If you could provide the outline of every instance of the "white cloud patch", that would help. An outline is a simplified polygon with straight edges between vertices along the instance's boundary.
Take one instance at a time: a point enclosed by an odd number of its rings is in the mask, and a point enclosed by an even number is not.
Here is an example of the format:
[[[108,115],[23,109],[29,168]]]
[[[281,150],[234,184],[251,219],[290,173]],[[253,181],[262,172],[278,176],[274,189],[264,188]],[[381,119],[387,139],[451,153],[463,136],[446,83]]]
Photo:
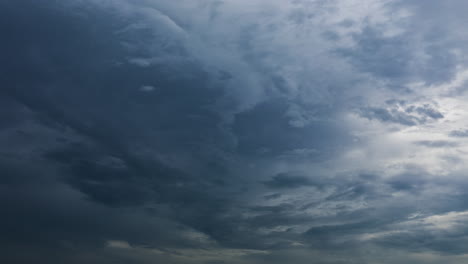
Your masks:
[[[145,85],[140,87],[140,91],[145,92],[152,92],[156,90],[157,90],[157,88],[153,86],[149,85]]]

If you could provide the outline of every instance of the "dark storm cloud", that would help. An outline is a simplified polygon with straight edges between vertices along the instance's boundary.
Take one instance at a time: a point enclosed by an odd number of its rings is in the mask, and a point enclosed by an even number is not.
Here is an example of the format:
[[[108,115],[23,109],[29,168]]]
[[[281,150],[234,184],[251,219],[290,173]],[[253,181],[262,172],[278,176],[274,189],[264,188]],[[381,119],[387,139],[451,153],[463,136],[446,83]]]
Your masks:
[[[49,206],[47,201],[24,207],[8,203],[4,206],[12,210],[11,216],[16,219],[22,214],[32,219],[43,209],[46,218],[30,226],[27,233],[36,238],[53,231],[44,247],[37,247],[38,242],[28,238],[26,234],[18,237],[12,258],[16,258],[22,243],[31,243],[31,247],[38,251],[36,257],[45,259],[46,252],[62,247],[61,240],[74,247],[78,255],[95,245],[98,256],[106,240],[117,239],[154,247],[196,247],[201,245],[191,245],[193,239],[178,243],[186,234],[180,231],[178,225],[206,234],[222,245],[262,248],[268,238],[237,231],[245,220],[228,214],[230,210],[230,193],[237,192],[235,179],[228,179],[223,158],[215,153],[217,147],[232,149],[230,134],[220,127],[221,117],[211,109],[222,92],[213,89],[209,77],[192,62],[184,62],[176,70],[155,66],[141,67],[123,62],[126,57],[134,56],[133,49],[120,46],[121,39],[132,36],[110,34],[120,27],[120,18],[112,18],[115,24],[95,18],[96,27],[90,31],[82,17],[63,17],[53,14],[66,15],[65,10],[44,7],[41,11],[21,18],[17,31],[32,32],[38,16],[50,16],[50,25],[45,20],[42,36],[30,35],[30,39],[13,49],[13,43],[7,53],[18,53],[17,60],[35,74],[28,78],[21,78],[24,69],[8,68],[9,76],[3,94],[32,113],[28,117],[40,127],[26,131],[28,135],[38,133],[37,129],[50,130],[50,135],[61,139],[55,144],[44,144],[34,157],[39,165],[37,172],[51,177],[51,185],[33,185],[28,188],[41,189],[49,195],[47,199],[59,201],[57,207]],[[277,211],[263,211],[257,206],[258,211],[267,214],[252,221],[248,226],[258,228],[270,214],[274,223],[265,226],[274,226],[294,218],[287,215],[276,216]],[[6,201],[24,199],[26,204],[42,201],[42,192],[21,197],[22,192],[10,192]],[[299,134],[281,143],[266,142],[279,152],[299,146]],[[60,192],[54,190],[64,185],[69,187],[76,205],[68,207]],[[171,157],[189,151],[189,159],[163,164],[156,156]],[[46,63],[19,51],[28,50],[31,46],[47,59]],[[147,84],[157,86],[157,90],[142,92],[140,87]],[[72,253],[64,253],[63,261],[77,261]],[[20,230],[23,224],[12,221],[9,230]],[[20,13],[21,7],[12,5],[8,11]],[[283,243],[281,236],[273,240],[275,245]],[[57,219],[63,219],[63,224],[55,226]],[[77,207],[83,207],[82,211],[69,212]],[[12,235],[4,238],[4,244],[11,240]],[[77,33],[67,33],[71,26]],[[48,46],[49,42],[57,42],[57,46]],[[184,164],[180,170],[169,166],[177,166]],[[283,118],[284,125],[288,125],[289,119]],[[73,131],[74,136],[67,135],[66,131]],[[209,148],[216,148],[212,155]],[[154,223],[137,225],[148,221]],[[173,239],[167,236],[174,232]],[[20,190],[27,188],[20,184]],[[103,226],[112,221],[113,225]],[[13,170],[12,175],[20,173]]]
[[[347,113],[357,113],[366,119],[413,127],[432,124],[450,117],[436,102],[423,97],[419,101],[407,97],[416,92],[408,83],[421,81],[426,85],[436,85],[453,79],[459,58],[447,49],[457,47],[455,43],[439,40],[438,33],[448,38],[442,27],[431,34],[392,33],[385,29],[386,15],[373,11],[363,20],[347,13],[350,3],[318,1],[255,1],[251,4],[241,1],[109,1],[87,0],[72,2],[19,0],[0,3],[0,28],[5,36],[0,43],[0,204],[4,214],[0,221],[0,261],[7,263],[216,263],[354,263],[375,263],[376,255],[360,262],[359,249],[369,246],[383,250],[433,251],[448,254],[464,254],[465,237],[466,181],[456,173],[437,178],[433,168],[415,169],[404,158],[380,160],[382,146],[368,146],[367,127],[357,129]],[[420,152],[418,146],[448,150],[463,145],[455,139],[467,136],[463,129],[450,132],[453,141],[417,141],[407,147],[412,154]],[[375,84],[385,86],[395,100],[373,88]],[[378,2],[369,1],[389,13],[399,5],[379,6]],[[402,18],[403,24],[416,30],[418,24]],[[351,103],[363,99],[364,107]]]
[[[273,189],[290,188],[296,188],[308,186],[312,186],[313,182],[309,179],[306,177],[298,175],[291,175],[283,173],[282,173],[272,177],[272,179],[264,182],[265,185]]]
[[[128,56],[134,56],[133,52],[120,44],[124,37],[112,34],[125,22],[111,15],[103,20],[100,11],[86,10],[86,19],[57,5],[29,1],[1,3],[1,27],[10,36],[0,44],[2,59],[2,113],[9,117],[2,120],[2,143],[10,132],[11,149],[3,144],[2,163],[2,207],[8,216],[2,220],[2,245],[9,244],[10,252],[2,255],[8,260],[27,264],[28,258],[20,256],[25,247],[31,247],[30,257],[53,264],[47,252],[63,250],[56,263],[77,261],[75,255],[83,254],[94,247],[98,255],[106,240],[119,239],[149,246],[180,247],[189,246],[191,227],[208,232],[212,216],[225,207],[224,200],[211,192],[203,192],[215,186],[216,174],[200,178],[187,176],[184,172],[157,161],[153,155],[146,156],[133,152],[139,145],[174,151],[211,143],[224,132],[217,130],[219,118],[207,109],[217,95],[215,91],[188,89],[189,84],[207,88],[206,76],[192,65],[184,65],[179,69],[187,75],[176,79],[159,67],[142,68],[122,62]],[[143,93],[138,88],[149,83],[158,86],[158,91]],[[23,169],[24,161],[32,170]],[[187,231],[179,231],[182,225]],[[191,130],[182,129],[189,125]]]
[[[394,189],[398,191],[410,191],[415,192],[422,191],[424,187],[424,186],[427,182],[428,181],[424,179],[424,177],[427,173],[423,171],[417,171],[413,172],[409,171],[407,172],[393,177],[385,182],[388,184]]]
[[[351,142],[351,136],[341,129],[340,125],[326,120],[313,120],[300,125],[294,121],[294,115],[289,110],[289,105],[283,100],[279,99],[261,103],[252,109],[236,115],[235,123],[233,125],[233,129],[238,141],[238,148],[240,152],[248,154],[265,155],[271,155],[286,154],[297,149],[308,149],[316,151],[310,154],[311,158],[320,159],[332,155]],[[326,118],[326,115],[333,115],[333,110],[327,111],[327,109],[319,105],[316,111],[326,113],[321,117]]]
[[[264,198],[268,200],[280,198],[282,195],[279,193],[276,193],[272,194],[264,196]]]

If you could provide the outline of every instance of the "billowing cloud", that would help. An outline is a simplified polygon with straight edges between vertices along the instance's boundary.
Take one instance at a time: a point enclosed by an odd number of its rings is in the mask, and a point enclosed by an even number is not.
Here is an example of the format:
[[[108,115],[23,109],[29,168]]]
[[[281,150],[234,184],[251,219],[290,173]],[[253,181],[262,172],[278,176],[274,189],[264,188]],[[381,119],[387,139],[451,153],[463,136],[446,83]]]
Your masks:
[[[466,87],[467,79],[465,2],[370,0],[361,1],[207,0],[118,0],[42,1],[22,0],[0,2],[0,29],[4,36],[0,44],[0,201],[4,213],[0,220],[0,260],[6,263],[240,263],[466,263],[467,218],[467,126]]]

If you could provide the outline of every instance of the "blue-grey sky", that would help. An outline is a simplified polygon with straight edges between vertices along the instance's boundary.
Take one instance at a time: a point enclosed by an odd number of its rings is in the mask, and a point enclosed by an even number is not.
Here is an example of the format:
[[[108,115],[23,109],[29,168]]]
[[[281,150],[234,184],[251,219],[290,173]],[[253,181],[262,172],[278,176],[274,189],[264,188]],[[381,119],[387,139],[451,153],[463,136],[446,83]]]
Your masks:
[[[164,263],[173,264],[377,264],[468,263],[468,105],[468,33],[467,2],[460,0],[137,0],[0,0],[0,207],[0,263],[141,264]]]

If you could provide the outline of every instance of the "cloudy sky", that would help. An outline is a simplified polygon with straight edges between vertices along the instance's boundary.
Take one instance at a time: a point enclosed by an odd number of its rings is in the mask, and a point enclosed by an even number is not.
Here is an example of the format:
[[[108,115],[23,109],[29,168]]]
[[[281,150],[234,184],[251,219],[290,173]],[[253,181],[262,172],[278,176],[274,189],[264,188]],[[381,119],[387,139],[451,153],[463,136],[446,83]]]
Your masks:
[[[0,0],[0,210],[0,263],[94,264],[311,264],[371,264],[468,263],[468,88],[468,1],[461,0],[44,0]]]

